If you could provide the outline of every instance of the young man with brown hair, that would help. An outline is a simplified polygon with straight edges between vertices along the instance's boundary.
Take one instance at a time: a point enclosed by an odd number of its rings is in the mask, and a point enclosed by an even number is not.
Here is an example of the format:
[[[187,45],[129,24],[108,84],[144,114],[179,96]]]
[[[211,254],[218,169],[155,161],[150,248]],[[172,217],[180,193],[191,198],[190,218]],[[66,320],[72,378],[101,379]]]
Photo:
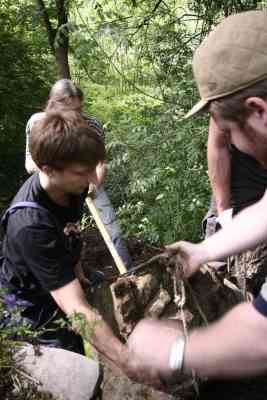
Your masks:
[[[121,230],[117,220],[115,211],[110,199],[104,187],[103,183],[107,169],[107,163],[99,163],[97,167],[100,180],[98,187],[96,186],[94,200],[95,204],[98,209],[102,221],[105,225],[113,243],[118,253],[125,265],[127,269],[130,269],[132,264],[132,259],[127,247],[126,243],[122,236]],[[87,115],[82,111],[83,105],[83,92],[75,83],[68,79],[60,79],[54,83],[50,91],[48,100],[45,111],[50,111],[56,108],[64,110],[73,110],[80,112],[85,121],[90,125],[94,126],[97,134],[104,144],[105,142],[105,135],[104,130],[100,122],[95,117]],[[39,112],[32,115],[27,124],[26,129],[26,142],[25,163],[25,167],[28,173],[36,172],[36,166],[32,159],[29,147],[28,140],[30,132],[36,121],[40,120],[43,116],[45,112]],[[90,280],[97,281],[97,276],[101,277],[102,272],[98,270],[98,274],[91,274]]]
[[[194,54],[193,63],[194,73],[202,100],[186,116],[190,116],[204,109],[209,110],[219,129],[229,134],[234,141],[250,154],[251,149],[263,166],[267,165],[267,95],[266,91],[267,69],[267,53],[266,49],[267,31],[267,13],[263,11],[253,11],[230,16],[218,25],[201,44]],[[162,322],[143,320],[136,328],[129,339],[129,343],[133,356],[139,358],[140,372],[140,380],[155,383],[163,379],[168,380],[177,379],[182,369],[186,374],[192,370],[201,377],[232,377],[266,373],[267,369],[267,289],[264,283],[258,297],[251,303],[242,303],[235,307],[217,322],[211,324],[206,328],[194,329],[186,339],[178,327],[167,328]],[[267,194],[259,202],[247,208],[234,218],[232,223],[200,244],[181,242],[168,246],[168,250],[177,256],[183,267],[185,275],[189,276],[198,270],[201,264],[211,260],[215,260],[253,247],[267,239]],[[149,345],[145,338],[150,335]]]
[[[84,333],[97,350],[124,370],[129,371],[129,355],[126,347],[115,337],[110,329],[102,319],[88,304],[81,286],[75,275],[74,268],[79,261],[81,248],[81,241],[76,227],[81,217],[85,197],[90,183],[98,185],[97,165],[105,160],[105,148],[96,131],[95,126],[87,123],[78,111],[52,111],[46,113],[32,128],[29,139],[29,146],[33,159],[39,169],[23,185],[14,198],[3,219],[5,230],[3,249],[4,260],[1,268],[0,279],[1,286],[7,289],[4,299],[7,309],[16,305],[23,305],[22,318],[31,324],[33,330],[43,326],[48,330],[38,338],[38,342],[78,352],[83,354],[83,343],[80,336],[66,328],[58,329],[54,322],[57,318],[77,312],[83,314],[86,322]],[[76,332],[80,329],[76,325]]]

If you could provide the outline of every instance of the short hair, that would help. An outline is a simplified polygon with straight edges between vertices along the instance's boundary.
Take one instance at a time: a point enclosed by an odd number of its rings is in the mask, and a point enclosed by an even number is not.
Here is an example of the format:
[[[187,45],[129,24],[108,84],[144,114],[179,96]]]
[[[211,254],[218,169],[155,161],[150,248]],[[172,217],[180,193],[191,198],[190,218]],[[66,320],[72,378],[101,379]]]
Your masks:
[[[33,126],[30,132],[29,139],[29,146],[30,152],[34,161],[39,168],[45,165],[51,166],[56,169],[62,169],[68,165],[75,162],[85,165],[93,169],[97,164],[105,159],[105,147],[94,125],[89,123],[83,119],[80,113],[73,110],[66,111],[60,110],[46,112],[43,118],[37,121]]]
[[[235,122],[242,128],[245,124],[248,117],[249,117],[253,110],[246,105],[245,101],[250,97],[258,97],[267,100],[267,79],[259,82],[235,93],[215,100],[211,100],[208,107],[209,111],[213,117],[217,117]]]
[[[81,102],[83,99],[83,93],[81,89],[69,79],[60,79],[53,85],[50,91],[49,98],[45,110],[47,111],[54,108],[55,106],[63,108],[68,108],[73,98],[78,98]]]

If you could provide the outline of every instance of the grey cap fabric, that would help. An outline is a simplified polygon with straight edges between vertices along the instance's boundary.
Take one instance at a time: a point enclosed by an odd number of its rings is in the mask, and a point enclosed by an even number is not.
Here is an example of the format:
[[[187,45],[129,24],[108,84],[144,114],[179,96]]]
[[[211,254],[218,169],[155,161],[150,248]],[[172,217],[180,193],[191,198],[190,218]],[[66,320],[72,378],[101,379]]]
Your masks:
[[[203,41],[196,51],[193,58],[193,70],[201,99],[184,117],[187,118],[198,112],[212,100],[220,98],[248,87],[259,81],[264,80],[267,76],[267,11],[249,11],[232,15],[223,20]]]

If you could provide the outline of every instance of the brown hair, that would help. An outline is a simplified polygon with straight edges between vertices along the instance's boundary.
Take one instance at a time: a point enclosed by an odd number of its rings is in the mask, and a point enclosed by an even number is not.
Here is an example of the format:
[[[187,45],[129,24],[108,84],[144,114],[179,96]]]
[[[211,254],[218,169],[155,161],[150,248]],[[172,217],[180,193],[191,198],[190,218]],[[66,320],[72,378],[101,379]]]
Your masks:
[[[105,148],[95,126],[84,120],[79,112],[73,111],[63,111],[56,110],[47,112],[44,117],[35,123],[32,128],[29,137],[29,148],[33,159],[39,168],[45,165],[48,165],[56,169],[61,169],[74,162],[83,164],[93,169],[99,162],[105,160]]]
[[[212,116],[216,118],[217,117],[235,122],[242,128],[245,124],[247,119],[253,110],[247,106],[245,102],[247,98],[252,97],[258,97],[267,100],[267,80],[263,80],[245,89],[239,91],[233,94],[214,100],[210,101],[208,108]]]

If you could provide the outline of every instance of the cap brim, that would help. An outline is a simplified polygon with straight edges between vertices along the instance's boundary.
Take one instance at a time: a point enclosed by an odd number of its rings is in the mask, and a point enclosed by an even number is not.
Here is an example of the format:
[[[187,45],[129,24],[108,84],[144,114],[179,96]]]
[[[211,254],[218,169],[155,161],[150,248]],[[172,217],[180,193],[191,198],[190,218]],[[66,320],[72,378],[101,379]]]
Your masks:
[[[208,104],[209,100],[206,100],[202,99],[197,103],[196,103],[193,107],[182,119],[186,119],[192,116],[200,111]]]

